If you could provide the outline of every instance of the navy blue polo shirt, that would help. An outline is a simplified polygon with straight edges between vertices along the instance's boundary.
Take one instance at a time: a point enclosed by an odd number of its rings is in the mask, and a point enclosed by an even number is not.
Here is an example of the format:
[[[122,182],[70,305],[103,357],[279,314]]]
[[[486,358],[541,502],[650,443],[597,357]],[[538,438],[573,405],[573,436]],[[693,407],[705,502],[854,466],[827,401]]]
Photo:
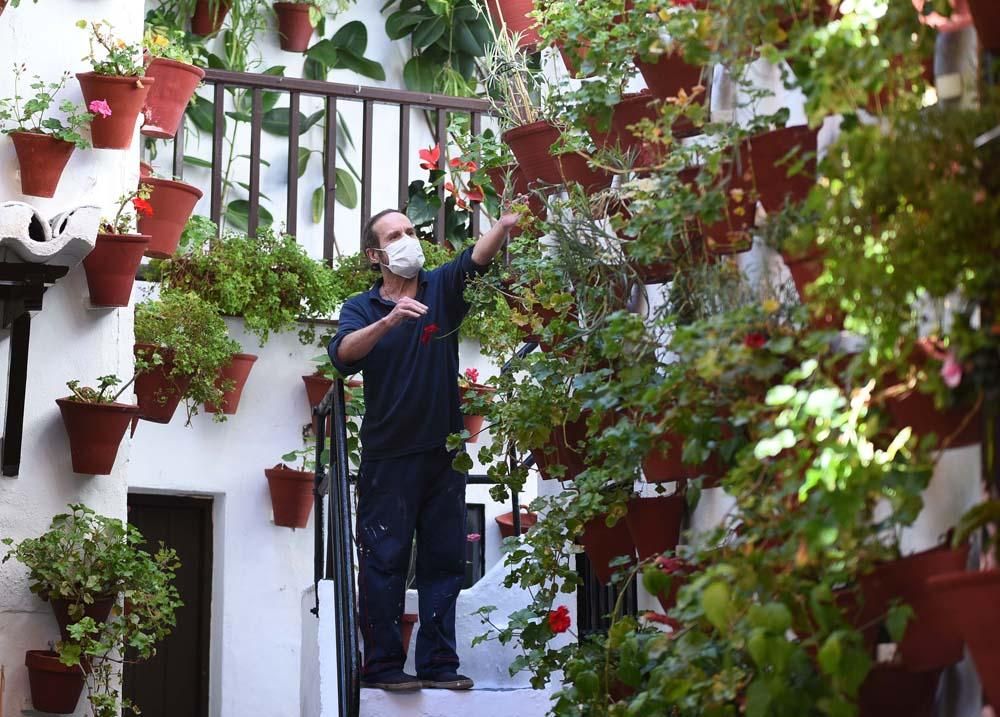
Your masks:
[[[344,376],[364,371],[365,412],[361,429],[362,459],[384,459],[430,450],[445,446],[447,435],[463,430],[457,379],[459,371],[458,329],[470,307],[463,296],[467,278],[487,271],[472,260],[470,247],[453,260],[433,270],[419,272],[416,300],[428,306],[428,312],[418,320],[404,322],[384,335],[366,356],[354,364],[346,364],[336,357],[340,342],[352,332],[367,327],[388,315],[396,304],[380,296],[381,277],[369,291],[347,300],[341,309],[338,330],[327,349],[333,364]]]

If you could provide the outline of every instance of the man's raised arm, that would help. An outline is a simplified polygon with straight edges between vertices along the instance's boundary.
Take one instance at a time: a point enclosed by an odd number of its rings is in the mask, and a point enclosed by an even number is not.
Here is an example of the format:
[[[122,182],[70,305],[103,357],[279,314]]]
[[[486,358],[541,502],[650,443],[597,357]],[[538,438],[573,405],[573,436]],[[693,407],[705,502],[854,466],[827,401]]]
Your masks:
[[[474,245],[471,257],[474,263],[479,266],[485,266],[489,264],[501,249],[510,228],[516,224],[519,215],[512,213],[502,214],[498,221],[486,232],[482,234]]]

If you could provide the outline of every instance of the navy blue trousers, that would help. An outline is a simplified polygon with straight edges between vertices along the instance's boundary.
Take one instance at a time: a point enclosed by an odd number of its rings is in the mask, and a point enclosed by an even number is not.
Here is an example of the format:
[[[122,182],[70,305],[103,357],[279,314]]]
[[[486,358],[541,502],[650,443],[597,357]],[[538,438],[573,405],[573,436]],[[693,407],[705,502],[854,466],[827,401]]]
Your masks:
[[[457,668],[459,662],[456,650],[455,619],[456,601],[464,580],[466,543],[465,475],[452,469],[453,454],[443,448],[389,459],[361,461],[358,482],[357,535],[359,555],[359,609],[364,648],[363,675],[370,678],[389,671],[403,668],[405,661],[401,636],[401,619],[413,536],[416,531],[417,556],[415,585],[419,598],[419,620],[416,637],[416,673],[424,675]]]

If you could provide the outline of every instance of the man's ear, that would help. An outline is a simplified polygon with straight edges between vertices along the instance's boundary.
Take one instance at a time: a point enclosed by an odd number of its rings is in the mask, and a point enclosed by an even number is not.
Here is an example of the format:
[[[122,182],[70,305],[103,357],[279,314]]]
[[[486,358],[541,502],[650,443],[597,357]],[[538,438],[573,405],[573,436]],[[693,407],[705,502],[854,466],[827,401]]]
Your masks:
[[[365,253],[370,265],[373,268],[377,268],[381,266],[381,262],[379,258],[378,251],[372,248],[366,248]]]

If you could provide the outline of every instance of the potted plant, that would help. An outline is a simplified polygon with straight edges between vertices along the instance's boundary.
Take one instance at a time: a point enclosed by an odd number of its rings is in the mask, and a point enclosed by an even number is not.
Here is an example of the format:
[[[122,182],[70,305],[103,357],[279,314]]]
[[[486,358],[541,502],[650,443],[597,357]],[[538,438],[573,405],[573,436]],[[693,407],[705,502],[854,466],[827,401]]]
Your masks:
[[[281,49],[290,52],[305,52],[308,48],[313,31],[323,18],[325,13],[335,4],[337,9],[344,9],[346,3],[342,0],[290,0],[283,2],[273,2],[273,9],[277,16],[279,37]]]
[[[121,197],[115,216],[110,220],[102,217],[94,249],[83,260],[92,304],[96,306],[115,307],[129,306],[136,271],[151,238],[147,235],[135,233],[136,215],[151,216],[154,210],[148,201],[151,189],[150,185],[141,184],[138,189]]]
[[[320,403],[335,381],[340,375],[333,366],[328,354],[324,353],[316,356],[312,360],[316,367],[315,371],[311,374],[301,376],[305,387],[310,409],[314,408]],[[346,380],[345,402],[361,399],[362,381],[354,378]]]
[[[206,412],[216,414],[220,412],[226,415],[233,415],[237,412],[240,401],[251,370],[258,357],[252,354],[242,353],[234,353],[219,371],[214,385],[222,394],[221,400],[207,400],[204,405]]]
[[[77,26],[84,30],[89,27],[91,34],[89,59],[94,70],[77,75],[87,108],[96,116],[91,124],[92,141],[95,148],[116,149],[128,149],[131,145],[137,118],[142,112],[150,88],[156,79],[144,77],[145,71],[142,61],[142,50],[139,44],[129,44],[116,38],[112,33],[112,28],[103,22],[78,21]]]
[[[213,35],[219,31],[235,0],[187,0],[182,7],[188,8],[193,2],[193,8],[190,8],[191,26],[191,31],[194,35],[205,36]]]
[[[63,74],[59,81],[46,83],[36,76],[29,86],[33,93],[31,97],[21,96],[19,84],[26,67],[14,65],[14,96],[0,101],[0,125],[13,142],[21,173],[21,192],[27,196],[53,197],[66,164],[75,149],[87,149],[91,144],[79,133],[94,117],[83,107],[65,99],[57,106],[64,116],[63,120],[47,115],[70,76],[68,72]]]
[[[540,38],[536,29],[537,21],[533,15],[534,11],[534,0],[485,0],[486,6],[493,22],[499,32],[515,38],[518,47],[526,49],[533,49],[539,44]]]
[[[28,672],[30,694],[33,708],[41,712],[57,714],[70,714],[75,712],[85,684],[85,673],[80,665],[68,666],[62,662],[57,652],[50,650],[27,650],[25,656],[25,662]]]
[[[99,376],[97,389],[80,386],[78,379],[67,382],[72,395],[55,400],[59,407],[70,443],[73,471],[77,473],[95,475],[109,475],[113,468],[120,442],[131,419],[139,414],[139,407],[135,405],[118,403],[117,399],[132,383],[132,379],[112,394],[113,389],[122,382],[116,375]]]
[[[503,539],[514,537],[515,535],[513,516],[512,512],[496,515],[495,519]],[[521,534],[527,533],[530,528],[536,524],[538,520],[538,515],[522,507],[520,513],[520,522]]]
[[[149,187],[147,198],[151,211],[147,213],[138,213],[138,232],[151,238],[144,252],[146,256],[157,258],[168,258],[177,250],[183,233],[196,205],[203,195],[202,191],[195,186],[179,181],[151,176],[140,179],[140,185]]]
[[[303,448],[282,455],[282,462],[264,471],[267,479],[272,505],[274,525],[293,528],[306,528],[315,498],[315,440],[309,423],[303,427]],[[330,453],[328,448],[324,448],[322,459],[325,463],[329,462]],[[300,468],[292,467],[299,461]]]
[[[241,347],[229,337],[226,325],[213,306],[191,292],[164,291],[157,300],[146,301],[136,305],[135,316],[136,393],[139,407],[139,418],[158,423],[169,423],[181,398],[186,400],[188,424],[202,402],[222,402],[224,391],[216,383],[219,371]],[[223,420],[224,414],[216,413],[217,420]]]
[[[474,408],[479,399],[490,400],[495,392],[494,388],[478,383],[479,372],[474,368],[467,368],[458,379],[461,403],[463,408],[463,420],[465,431],[469,433],[469,437],[464,442],[469,443],[476,443],[481,432],[485,416],[471,413],[465,413],[466,407]]]
[[[682,524],[686,511],[686,501],[684,491],[679,490],[669,495],[645,496],[634,496],[629,499],[625,522],[640,562],[675,549],[680,538]]]
[[[183,32],[177,29],[156,26],[147,28],[144,38],[145,51],[151,59],[146,67],[145,77],[155,80],[147,95],[144,112],[145,118],[141,131],[143,135],[161,139],[174,137],[181,123],[185,111],[205,73],[202,69],[194,65],[191,51],[185,44]]]

